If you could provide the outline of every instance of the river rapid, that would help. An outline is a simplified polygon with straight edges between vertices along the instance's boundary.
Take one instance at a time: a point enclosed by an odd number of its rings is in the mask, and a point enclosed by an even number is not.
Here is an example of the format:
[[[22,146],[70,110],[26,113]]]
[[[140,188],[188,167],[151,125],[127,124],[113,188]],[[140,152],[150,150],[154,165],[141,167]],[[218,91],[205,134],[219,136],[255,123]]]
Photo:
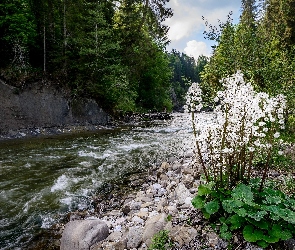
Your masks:
[[[189,114],[174,113],[171,121],[160,121],[149,124],[111,129],[106,129],[93,132],[45,137],[4,141],[0,142],[0,249],[25,249],[34,236],[43,228],[49,228],[67,214],[72,211],[87,209],[91,211],[93,198],[97,193],[101,186],[108,182],[120,179],[129,174],[146,172],[151,164],[156,164],[166,160],[170,157],[180,157],[192,151],[192,141],[193,136]]]

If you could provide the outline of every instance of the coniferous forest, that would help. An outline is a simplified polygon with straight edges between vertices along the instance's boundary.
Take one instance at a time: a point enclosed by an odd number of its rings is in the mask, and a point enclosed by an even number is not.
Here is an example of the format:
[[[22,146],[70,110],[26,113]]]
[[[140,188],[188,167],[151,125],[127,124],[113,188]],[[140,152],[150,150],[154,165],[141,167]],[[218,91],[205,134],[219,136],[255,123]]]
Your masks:
[[[230,13],[226,22],[220,22],[218,27],[210,25],[204,16],[204,22],[207,26],[205,33],[207,39],[215,41],[212,56],[208,58],[204,56],[195,59],[175,50],[167,53],[166,46],[169,42],[167,35],[169,28],[162,23],[173,15],[173,11],[167,7],[168,0],[107,0],[95,1],[87,0],[63,1],[50,0],[39,1],[31,0],[2,0],[0,4],[0,77],[7,83],[20,88],[29,82],[43,80],[69,88],[73,98],[86,97],[94,98],[102,107],[110,112],[123,111],[158,110],[172,110],[172,100],[176,99],[179,107],[183,104],[183,96],[192,82],[200,82],[206,96],[205,100],[209,103],[220,86],[219,80],[240,70],[244,73],[246,80],[252,82],[257,89],[273,94],[280,93],[287,95],[289,103],[294,101],[294,74],[295,64],[294,60],[295,28],[295,0],[241,0],[241,16],[238,24],[233,23]]]

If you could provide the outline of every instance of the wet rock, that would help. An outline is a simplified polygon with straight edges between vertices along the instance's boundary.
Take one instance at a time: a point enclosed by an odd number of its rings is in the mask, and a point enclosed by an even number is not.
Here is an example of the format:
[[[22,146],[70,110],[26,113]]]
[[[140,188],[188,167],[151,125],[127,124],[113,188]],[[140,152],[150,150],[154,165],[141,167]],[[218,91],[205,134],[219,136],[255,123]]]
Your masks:
[[[89,250],[91,246],[98,242],[103,240],[108,237],[109,233],[109,229],[106,224],[106,223],[102,221],[97,219],[91,220],[79,220],[71,221],[66,224],[61,240],[61,244],[60,249],[63,250]]]

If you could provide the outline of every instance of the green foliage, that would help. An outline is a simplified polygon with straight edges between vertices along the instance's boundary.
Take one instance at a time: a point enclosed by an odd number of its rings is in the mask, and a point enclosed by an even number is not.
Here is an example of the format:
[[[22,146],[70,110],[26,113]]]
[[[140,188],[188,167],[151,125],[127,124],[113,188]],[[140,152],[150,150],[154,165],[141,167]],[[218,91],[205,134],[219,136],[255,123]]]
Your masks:
[[[91,97],[97,100],[103,108],[110,112],[153,109],[170,111],[172,107],[170,96],[171,85],[170,84],[171,72],[168,59],[164,49],[167,42],[168,27],[162,22],[167,18],[172,16],[172,10],[166,7],[166,0],[133,1],[123,0],[119,2],[110,0],[99,1],[83,0],[68,1],[50,0],[39,1],[35,0],[3,0],[0,5],[0,51],[2,56],[0,60],[1,75],[14,86],[17,78],[23,83],[26,79],[31,80],[40,80],[32,77],[43,77],[70,87],[74,98],[81,96]],[[30,79],[29,70],[34,73]]]
[[[169,237],[169,231],[165,230],[160,230],[152,239],[152,243],[149,247],[148,249],[151,250],[166,250],[172,247],[173,245]]]
[[[261,9],[257,8],[258,1],[242,1],[242,13],[240,21],[237,25],[233,24],[230,15],[225,23],[220,23],[219,27],[209,26],[208,39],[214,39],[217,43],[209,62],[202,73],[202,88],[206,89],[209,100],[221,87],[219,80],[240,70],[244,73],[245,79],[253,84],[257,90],[266,92],[273,95],[279,94],[283,94],[287,97],[290,113],[294,114],[294,104],[295,82],[293,73],[295,69],[294,58],[295,29],[294,28],[294,1],[290,0],[286,1],[267,0]]]
[[[193,206],[203,212],[205,218],[210,219],[211,222],[220,225],[218,230],[221,237],[227,240],[231,239],[233,234],[237,232],[242,233],[246,241],[255,243],[262,247],[266,247],[270,244],[289,239],[294,236],[295,228],[295,199],[291,198],[280,191],[267,186],[261,193],[257,191],[258,181],[253,179],[250,185],[240,184],[235,187],[232,191],[227,191],[220,189],[216,189],[216,186],[212,186],[212,183],[208,184],[200,185],[198,195],[192,201]]]
[[[194,58],[173,49],[169,54],[168,52],[169,64],[173,74],[171,78],[172,86],[172,90],[174,95],[173,100],[175,108],[179,108],[183,106],[185,102],[184,98],[187,91],[192,82],[200,82],[200,75],[209,60],[209,58],[205,56],[200,56],[196,61]]]

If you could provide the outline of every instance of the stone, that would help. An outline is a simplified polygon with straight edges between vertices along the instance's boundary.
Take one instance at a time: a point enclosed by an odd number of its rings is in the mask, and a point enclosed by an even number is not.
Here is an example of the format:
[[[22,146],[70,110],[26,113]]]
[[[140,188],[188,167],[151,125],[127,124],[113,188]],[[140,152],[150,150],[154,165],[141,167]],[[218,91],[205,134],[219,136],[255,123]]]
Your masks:
[[[170,168],[170,164],[166,162],[164,162],[162,163],[160,168],[164,170],[168,170]]]
[[[290,239],[286,241],[285,240],[285,245],[287,250],[295,250],[295,239]]]
[[[137,224],[144,224],[144,220],[137,216],[135,216],[132,218],[132,222],[136,223]]]
[[[125,237],[124,239],[119,241],[114,244],[114,250],[125,250],[127,247],[127,240]]]
[[[122,211],[124,215],[128,215],[131,210],[129,205],[125,205],[121,210]]]
[[[137,213],[136,216],[140,217],[140,218],[145,220],[145,218],[146,220],[149,214],[148,211],[141,211]]]
[[[167,216],[165,213],[161,213],[148,219],[146,222],[143,232],[143,242],[147,244],[148,247],[151,243],[151,240],[154,235],[160,231],[164,229],[164,228],[167,223]]]
[[[133,210],[139,210],[142,204],[142,202],[138,202],[132,201],[130,204],[130,209]]]
[[[177,198],[179,201],[179,203],[184,204],[186,200],[188,197],[192,197],[192,195],[188,189],[187,189],[183,183],[181,183],[176,187],[175,191],[175,194]]]
[[[170,236],[174,242],[175,241],[179,243],[178,244],[181,246],[189,244],[189,242],[193,239],[198,235],[198,231],[194,228],[189,226],[174,226],[170,231]]]
[[[109,234],[109,229],[106,224],[106,223],[98,219],[91,219],[93,220],[87,219],[89,220],[79,220],[71,221],[67,223],[63,232],[61,240],[61,244],[60,249],[63,250],[89,250],[91,246],[107,238]]]
[[[212,247],[213,247],[217,246],[219,239],[218,235],[216,233],[212,232],[211,232],[207,234],[208,240],[209,245]]]
[[[119,241],[122,237],[123,233],[122,235],[122,232],[119,231],[115,231],[109,235],[106,239],[108,241],[113,241],[111,242]]]
[[[138,248],[142,242],[143,230],[141,227],[136,227],[138,226],[129,228],[129,231],[127,235],[127,249]]]

